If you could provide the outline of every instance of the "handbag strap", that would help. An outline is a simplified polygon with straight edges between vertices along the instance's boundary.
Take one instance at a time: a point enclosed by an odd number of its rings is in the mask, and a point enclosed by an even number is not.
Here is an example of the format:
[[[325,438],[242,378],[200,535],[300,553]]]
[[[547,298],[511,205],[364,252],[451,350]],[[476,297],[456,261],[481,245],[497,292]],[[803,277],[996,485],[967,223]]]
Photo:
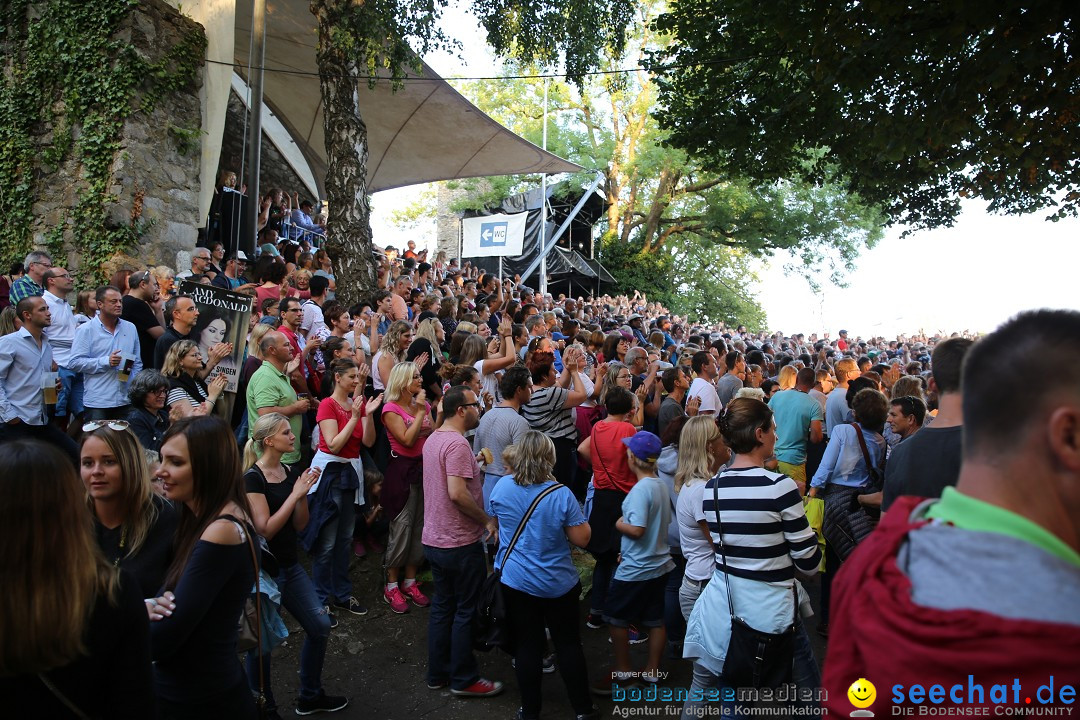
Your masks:
[[[560,483],[556,482],[551,486],[542,491],[533,501],[526,511],[508,545],[503,558],[503,564],[504,566],[522,534],[526,525],[540,502],[543,498],[564,486]]]
[[[728,563],[723,538],[723,533],[718,494],[719,479],[721,475],[717,474],[713,479],[714,512],[718,529],[719,545],[724,565],[723,571],[730,616],[733,623],[736,617],[734,613],[732,591],[728,570]],[[796,586],[797,581],[793,580],[792,588],[794,604],[792,626],[794,627],[797,622],[799,604]]]
[[[226,514],[219,517],[229,520],[235,524],[246,539],[250,550],[255,574],[255,599],[257,619],[255,626],[257,642],[256,651],[261,654],[263,646],[262,639],[261,585],[260,580],[260,569],[252,532],[248,532],[243,523],[231,514]],[[259,694],[258,703],[261,708],[265,703],[265,682],[263,664],[260,660],[259,665]]]
[[[601,422],[594,423],[590,431],[591,449],[592,453],[596,456],[599,461],[604,472],[610,481],[612,481],[613,477],[606,467],[606,463],[604,462],[595,438],[596,428]]]
[[[876,483],[878,479],[878,471],[872,464],[867,445],[860,425],[856,422],[849,423],[855,430],[857,439],[861,449],[863,459],[867,468],[868,476]]]
[[[90,720],[88,716],[76,705],[43,673],[38,673],[38,677],[48,690],[70,711],[80,720]]]

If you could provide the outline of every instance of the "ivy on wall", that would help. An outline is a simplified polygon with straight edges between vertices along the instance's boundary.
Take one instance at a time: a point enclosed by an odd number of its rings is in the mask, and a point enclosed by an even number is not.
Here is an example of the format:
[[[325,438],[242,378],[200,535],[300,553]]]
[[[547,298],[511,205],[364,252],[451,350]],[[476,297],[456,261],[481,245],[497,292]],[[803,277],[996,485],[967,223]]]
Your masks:
[[[117,36],[117,29],[139,1],[135,0],[0,0],[0,54],[7,59],[0,82],[0,259],[19,259],[33,247],[33,205],[42,183],[56,180],[56,170],[73,162],[79,188],[74,204],[60,224],[45,229],[44,245],[52,252],[63,255],[65,237],[70,237],[80,257],[80,267],[84,280],[99,274],[104,261],[131,248],[148,225],[133,216],[130,223],[118,226],[108,221],[108,207],[118,199],[110,193],[110,170],[121,148],[121,133],[126,119],[136,112],[150,113],[163,96],[192,86],[205,58],[206,39],[201,29],[191,30],[156,63],[142,58],[131,43]]]

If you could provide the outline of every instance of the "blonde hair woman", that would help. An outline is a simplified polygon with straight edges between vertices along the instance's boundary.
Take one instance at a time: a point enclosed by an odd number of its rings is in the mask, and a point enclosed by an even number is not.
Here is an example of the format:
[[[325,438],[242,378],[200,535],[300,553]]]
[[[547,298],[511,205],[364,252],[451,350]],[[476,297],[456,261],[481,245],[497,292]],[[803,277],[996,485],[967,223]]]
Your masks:
[[[95,542],[91,517],[84,504],[84,493],[68,457],[53,446],[33,441],[17,440],[0,445],[0,497],[0,534],[4,549],[3,579],[9,588],[0,597],[0,687],[5,688],[5,714],[14,717],[70,717],[72,705],[85,717],[142,718],[156,716],[146,612],[138,586],[129,575],[121,576]]]
[[[431,399],[436,399],[442,396],[442,384],[439,371],[444,361],[441,347],[445,338],[445,334],[440,319],[433,317],[428,317],[419,323],[415,332],[414,339],[407,349],[406,359],[417,360],[423,356],[427,356],[430,360],[420,367],[424,388]]]
[[[228,381],[224,374],[218,372],[208,385],[197,375],[204,365],[198,345],[193,340],[180,340],[171,345],[164,361],[162,372],[170,380],[170,390],[166,401],[170,408],[176,407],[181,416],[211,414]]]
[[[676,515],[680,545],[686,564],[679,593],[681,611],[684,618],[688,618],[694,603],[713,575],[714,553],[708,528],[703,513],[703,492],[706,484],[731,456],[713,416],[698,416],[689,419],[684,425],[679,438],[678,460],[673,485],[677,494]]]
[[[295,438],[287,417],[278,413],[267,413],[256,421],[244,450],[243,465],[246,469],[243,479],[255,529],[267,542],[280,567],[275,581],[281,593],[281,606],[289,611],[305,630],[305,638],[300,657],[300,685],[298,710],[311,711],[318,702],[326,702],[326,708],[341,709],[347,705],[347,698],[326,696],[321,686],[321,671],[331,625],[330,615],[316,599],[312,581],[300,563],[297,548],[297,534],[305,529],[309,520],[308,491],[321,474],[317,468],[305,470],[297,479],[281,461],[282,454],[292,450]],[[249,684],[258,689],[260,663],[262,664],[263,688],[268,713],[276,708],[271,686],[270,653],[260,654],[254,650],[248,653],[246,667]]]
[[[395,365],[405,360],[407,351],[412,341],[413,335],[412,328],[406,321],[395,321],[388,329],[379,344],[379,350],[373,359],[372,376],[375,390],[380,391],[385,389],[391,373]]]
[[[400,614],[408,611],[408,599],[419,607],[428,607],[430,602],[416,583],[416,573],[423,559],[421,535],[423,529],[422,456],[424,442],[438,424],[433,424],[419,367],[414,362],[401,362],[394,367],[388,378],[382,415],[391,451],[384,473],[384,481],[380,501],[390,526],[385,558],[387,581],[383,596],[393,612]],[[405,570],[404,581],[399,589],[399,571],[403,566]]]
[[[172,558],[172,541],[177,527],[179,516],[175,508],[154,492],[145,453],[137,438],[124,422],[94,422],[87,425],[99,425],[84,436],[80,451],[80,474],[86,493],[86,501],[94,519],[98,544],[108,560],[114,565],[130,572],[138,583],[142,597],[153,597],[160,588]]]
[[[795,387],[798,370],[791,364],[785,366],[779,371],[778,378],[779,391],[786,391]]]
[[[541,711],[541,686],[543,658],[546,652],[545,626],[550,627],[551,637],[571,705],[579,718],[594,712],[588,686],[588,675],[580,638],[580,624],[577,611],[581,586],[571,556],[570,545],[584,547],[590,541],[591,529],[570,489],[557,483],[553,476],[556,454],[553,442],[541,432],[529,430],[504,452],[503,457],[513,469],[513,479],[503,478],[492,491],[489,505],[501,528],[500,545],[494,563],[500,573],[510,627],[515,639],[515,669],[521,694],[520,718],[539,718]],[[527,508],[543,493],[548,495],[536,507],[518,541],[521,545],[507,558],[508,543],[521,523]]]

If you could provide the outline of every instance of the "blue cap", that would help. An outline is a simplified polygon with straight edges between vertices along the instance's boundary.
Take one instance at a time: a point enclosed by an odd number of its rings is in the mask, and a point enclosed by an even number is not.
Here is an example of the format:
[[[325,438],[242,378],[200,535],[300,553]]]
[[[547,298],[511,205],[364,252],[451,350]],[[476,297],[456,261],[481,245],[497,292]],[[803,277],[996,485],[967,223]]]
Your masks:
[[[647,462],[655,462],[661,453],[662,447],[661,442],[658,436],[648,431],[639,431],[629,438],[624,438],[622,441],[638,459]]]

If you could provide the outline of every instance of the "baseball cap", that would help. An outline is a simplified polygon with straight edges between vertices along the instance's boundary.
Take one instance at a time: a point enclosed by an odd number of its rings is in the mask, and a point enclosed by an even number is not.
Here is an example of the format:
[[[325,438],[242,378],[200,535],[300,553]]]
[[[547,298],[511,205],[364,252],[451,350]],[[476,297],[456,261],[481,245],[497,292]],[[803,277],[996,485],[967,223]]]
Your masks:
[[[659,437],[652,433],[647,431],[639,431],[631,437],[622,439],[622,441],[638,459],[648,462],[655,462],[658,458],[661,452],[662,447]]]
[[[238,250],[236,254],[237,260],[241,260],[246,262],[248,259],[247,255],[241,250]]]
[[[262,254],[268,254],[276,257],[280,257],[280,254],[277,249],[272,243],[267,243],[262,245],[260,249]]]

